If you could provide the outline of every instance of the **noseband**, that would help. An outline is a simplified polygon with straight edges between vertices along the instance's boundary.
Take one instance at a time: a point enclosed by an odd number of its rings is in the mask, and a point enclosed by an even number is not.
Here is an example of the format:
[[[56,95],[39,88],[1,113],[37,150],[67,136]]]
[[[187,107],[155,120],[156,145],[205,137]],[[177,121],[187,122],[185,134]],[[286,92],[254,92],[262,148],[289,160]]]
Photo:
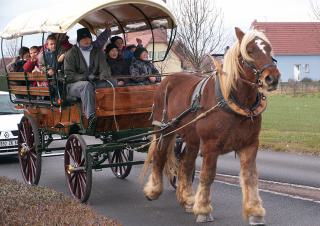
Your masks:
[[[254,74],[256,79],[255,82],[247,81],[249,80],[242,78],[240,75],[240,79],[246,83],[256,87],[260,87],[262,86],[262,82],[261,82],[260,78],[265,70],[271,67],[276,67],[277,63],[277,60],[271,56],[272,62],[271,64],[265,64],[262,68],[258,69],[257,68],[254,64],[245,60],[241,57],[241,63],[245,66],[252,70],[252,71]]]

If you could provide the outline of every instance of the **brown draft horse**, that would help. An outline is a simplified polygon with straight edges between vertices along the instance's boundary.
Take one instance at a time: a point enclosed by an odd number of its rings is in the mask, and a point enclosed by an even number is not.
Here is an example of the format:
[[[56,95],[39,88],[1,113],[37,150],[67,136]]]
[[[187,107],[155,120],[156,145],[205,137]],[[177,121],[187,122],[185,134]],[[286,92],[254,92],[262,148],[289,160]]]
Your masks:
[[[265,210],[262,205],[258,189],[258,175],[256,167],[256,157],[259,144],[259,134],[261,127],[261,114],[266,106],[266,99],[258,90],[266,90],[271,91],[276,89],[280,74],[272,56],[272,51],[270,43],[263,33],[253,30],[245,34],[239,28],[235,28],[237,40],[233,47],[229,49],[224,58],[223,70],[219,67],[217,75],[209,77],[202,87],[199,109],[194,112],[189,112],[174,125],[161,135],[155,135],[144,166],[145,173],[151,163],[152,171],[144,188],[144,194],[150,200],[158,199],[163,190],[163,168],[171,162],[176,135],[181,136],[187,145],[187,150],[180,159],[178,171],[178,184],[176,192],[177,199],[187,212],[193,212],[197,217],[197,222],[213,221],[211,214],[212,210],[210,188],[215,178],[217,161],[219,155],[235,151],[239,157],[241,166],[240,180],[243,196],[243,217],[252,225],[264,225]],[[156,131],[163,124],[173,119],[190,107],[194,90],[202,79],[199,74],[179,73],[163,80],[155,96],[153,118]],[[192,189],[192,175],[195,165],[195,160],[200,148],[203,158],[199,184],[195,196]],[[213,106],[219,106],[199,120],[177,131],[173,131],[189,122],[204,112],[208,111]],[[220,80],[220,89],[225,101],[225,105],[218,103],[216,81]],[[163,135],[170,131],[174,132],[168,136]]]

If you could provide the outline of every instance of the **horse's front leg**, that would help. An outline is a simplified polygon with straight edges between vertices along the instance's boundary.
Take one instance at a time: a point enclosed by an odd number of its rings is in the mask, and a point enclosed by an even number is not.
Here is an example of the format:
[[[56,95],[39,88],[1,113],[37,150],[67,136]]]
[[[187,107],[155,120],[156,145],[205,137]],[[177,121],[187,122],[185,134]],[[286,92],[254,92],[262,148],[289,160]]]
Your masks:
[[[246,221],[249,221],[249,225],[264,225],[265,208],[263,208],[261,199],[259,195],[258,186],[258,175],[256,165],[256,158],[258,147],[258,142],[255,144],[250,146],[242,149],[239,152],[241,169],[240,172],[240,182],[242,190],[243,198],[243,216]]]
[[[216,168],[218,156],[218,152],[215,152],[215,146],[208,143],[203,143],[202,148],[203,159],[202,166],[200,174],[200,179],[197,191],[195,198],[195,203],[193,207],[193,211],[197,218],[197,222],[209,222],[213,220],[211,213],[213,209],[211,203],[211,197],[210,188],[216,174]]]

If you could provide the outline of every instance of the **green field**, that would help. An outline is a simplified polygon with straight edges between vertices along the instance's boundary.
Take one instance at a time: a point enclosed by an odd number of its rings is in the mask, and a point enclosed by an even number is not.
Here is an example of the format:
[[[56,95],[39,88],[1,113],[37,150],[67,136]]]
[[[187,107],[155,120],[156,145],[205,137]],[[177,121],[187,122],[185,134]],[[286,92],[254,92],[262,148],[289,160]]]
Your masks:
[[[320,155],[320,93],[311,94],[301,95],[294,97],[290,95],[276,95],[268,97],[268,107],[266,111],[263,115],[263,124],[260,138],[261,148],[270,148],[274,150],[285,151],[292,151]]]

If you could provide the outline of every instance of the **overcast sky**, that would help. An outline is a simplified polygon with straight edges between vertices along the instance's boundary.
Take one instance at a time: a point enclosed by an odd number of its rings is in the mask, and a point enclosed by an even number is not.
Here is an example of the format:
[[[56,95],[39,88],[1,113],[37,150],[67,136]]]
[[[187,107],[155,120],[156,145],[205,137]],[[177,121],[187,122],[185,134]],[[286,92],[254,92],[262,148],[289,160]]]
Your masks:
[[[253,20],[258,19],[256,20],[265,22],[286,21],[314,21],[312,13],[310,1],[314,2],[320,6],[320,0],[215,0],[217,5],[222,11],[224,15],[224,22],[225,26],[229,31],[236,26],[240,27],[244,30],[248,30]],[[6,1],[2,1],[0,9],[0,32],[2,32],[7,23],[17,15],[24,12],[38,8],[48,7],[53,4],[62,3],[68,0],[31,0],[27,1],[15,0],[10,0]],[[85,1],[87,0],[79,0],[75,2]],[[174,1],[176,0],[168,0],[168,2]]]

